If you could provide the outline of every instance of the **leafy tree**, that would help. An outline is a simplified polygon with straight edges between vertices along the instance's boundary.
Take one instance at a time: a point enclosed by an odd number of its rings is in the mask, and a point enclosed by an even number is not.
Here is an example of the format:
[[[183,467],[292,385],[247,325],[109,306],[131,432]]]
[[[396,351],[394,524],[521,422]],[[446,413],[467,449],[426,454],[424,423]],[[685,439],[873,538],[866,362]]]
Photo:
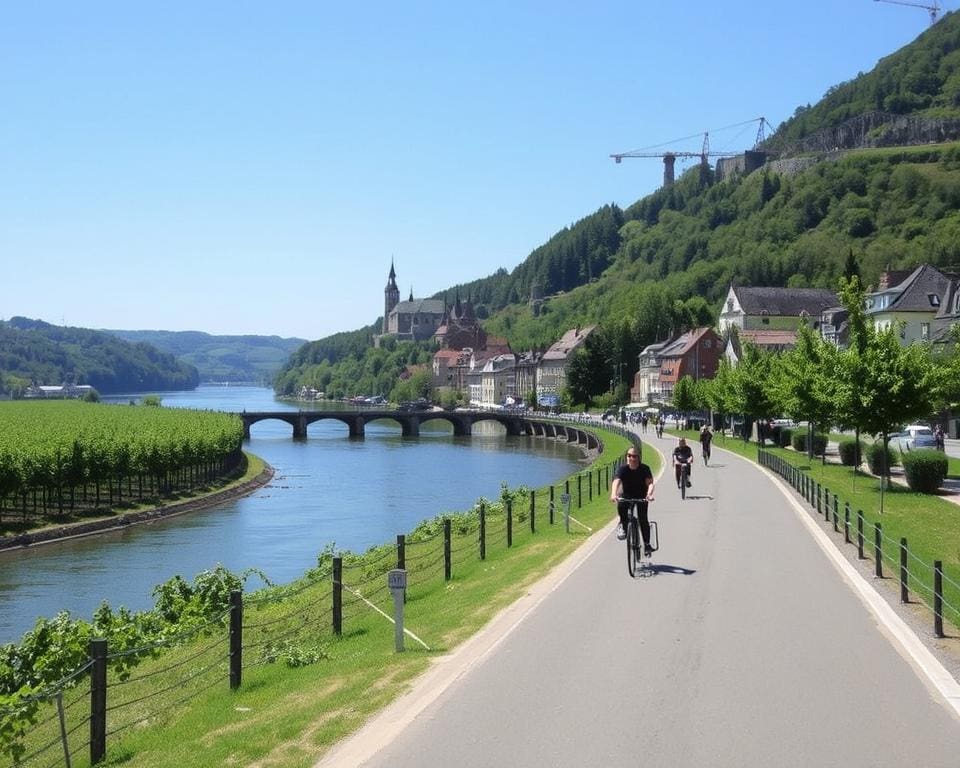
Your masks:
[[[696,384],[691,376],[685,375],[678,380],[673,390],[672,403],[674,407],[686,417],[690,411],[696,409],[698,402]]]
[[[781,355],[770,379],[772,396],[781,411],[795,420],[808,420],[808,438],[807,442],[808,458],[813,459],[813,437],[817,427],[826,428],[836,418],[836,382],[837,350],[804,324],[798,331],[796,347]]]
[[[750,343],[744,343],[740,360],[733,372],[731,392],[731,401],[736,411],[744,415],[743,435],[745,443],[749,438],[749,422],[769,416],[777,409],[771,395],[772,389],[770,385],[772,359],[769,353]],[[764,437],[761,432],[759,441],[763,444]]]

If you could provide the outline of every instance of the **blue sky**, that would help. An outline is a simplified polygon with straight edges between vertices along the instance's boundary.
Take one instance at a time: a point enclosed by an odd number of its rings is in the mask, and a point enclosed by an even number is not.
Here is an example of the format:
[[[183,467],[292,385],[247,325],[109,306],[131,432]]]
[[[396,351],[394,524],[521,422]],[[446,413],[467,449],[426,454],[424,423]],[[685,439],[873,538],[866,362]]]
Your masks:
[[[481,2],[330,3],[326,2],[8,2],[0,18],[0,319],[18,315],[91,328],[193,330],[318,338],[365,325],[381,314],[386,275],[393,257],[402,294],[422,296],[514,266],[557,231],[610,202],[625,207],[659,187],[663,167],[657,159],[610,160],[610,153],[654,146],[697,152],[708,129],[713,150],[741,150],[754,144],[756,124],[720,130],[764,115],[775,127],[795,111],[914,39],[929,26],[925,10],[869,0],[810,0],[806,2]]]

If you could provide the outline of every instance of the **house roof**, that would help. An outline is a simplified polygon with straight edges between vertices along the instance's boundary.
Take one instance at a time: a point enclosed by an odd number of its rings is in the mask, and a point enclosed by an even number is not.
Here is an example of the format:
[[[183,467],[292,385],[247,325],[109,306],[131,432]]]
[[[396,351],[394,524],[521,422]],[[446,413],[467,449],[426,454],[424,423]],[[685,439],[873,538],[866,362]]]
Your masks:
[[[391,310],[390,314],[399,313],[413,314],[418,313],[444,314],[446,308],[443,300],[437,299],[414,299],[400,302]]]
[[[596,326],[588,326],[569,330],[543,354],[543,360],[564,360],[578,347],[584,342]]]
[[[795,346],[797,338],[797,332],[789,330],[764,330],[744,330],[739,332],[739,337],[741,341],[747,341],[761,347],[778,347]]]
[[[766,315],[799,317],[804,311],[811,316],[818,316],[823,310],[840,304],[835,292],[826,289],[812,288],[750,287],[732,287],[744,313],[751,316]]]
[[[659,359],[677,357],[681,357],[692,348],[701,337],[709,333],[716,335],[710,327],[701,327],[686,332],[664,346],[663,350],[658,355]]]
[[[874,312],[939,312],[944,299],[949,292],[952,275],[948,276],[931,266],[925,264],[916,268],[901,282],[886,291],[877,292],[869,295],[891,294],[893,298],[887,306]]]

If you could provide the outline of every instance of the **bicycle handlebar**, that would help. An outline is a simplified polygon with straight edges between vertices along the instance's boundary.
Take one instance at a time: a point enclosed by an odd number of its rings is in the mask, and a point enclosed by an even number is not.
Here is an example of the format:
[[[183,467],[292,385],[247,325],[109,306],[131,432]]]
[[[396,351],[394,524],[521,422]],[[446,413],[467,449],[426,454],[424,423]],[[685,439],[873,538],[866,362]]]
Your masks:
[[[648,503],[653,501],[655,499],[645,498],[635,498],[617,497],[617,502],[636,503]]]

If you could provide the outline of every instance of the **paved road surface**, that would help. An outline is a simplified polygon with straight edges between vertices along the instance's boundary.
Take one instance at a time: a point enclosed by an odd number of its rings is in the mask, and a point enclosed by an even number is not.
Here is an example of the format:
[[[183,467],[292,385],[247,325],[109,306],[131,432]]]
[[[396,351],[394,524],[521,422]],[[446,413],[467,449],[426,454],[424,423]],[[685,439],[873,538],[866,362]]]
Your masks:
[[[659,522],[661,545],[654,577],[632,580],[627,576],[624,547],[608,530],[592,552],[511,631],[441,688],[423,689],[399,706],[428,702],[409,724],[390,712],[329,755],[320,765],[410,766],[649,766],[915,766],[955,768],[960,764],[960,720],[953,706],[923,677],[842,576],[773,481],[754,465],[717,449],[712,467],[696,466],[691,498],[682,503],[672,478],[661,478],[652,517]]]

